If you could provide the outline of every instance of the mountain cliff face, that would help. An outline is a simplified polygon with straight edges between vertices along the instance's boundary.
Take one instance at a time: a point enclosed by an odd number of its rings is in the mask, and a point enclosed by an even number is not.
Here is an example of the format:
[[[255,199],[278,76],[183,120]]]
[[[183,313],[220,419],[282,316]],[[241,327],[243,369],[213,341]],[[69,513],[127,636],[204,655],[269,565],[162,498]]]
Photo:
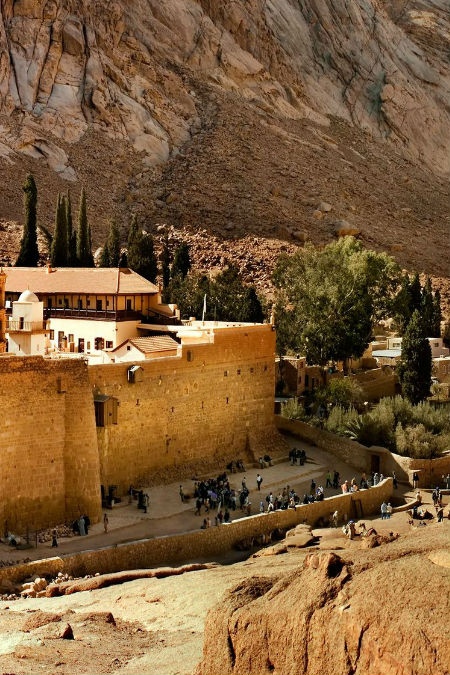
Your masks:
[[[166,209],[167,179],[206,138],[213,143],[221,127],[233,134],[220,145],[206,150],[216,156],[224,150],[223,165],[235,131],[228,128],[233,118],[240,130],[240,145],[232,150],[243,165],[259,149],[253,136],[256,119],[259,142],[268,141],[265,166],[277,165],[276,146],[291,142],[291,159],[299,149],[303,152],[294,163],[311,167],[305,153],[312,150],[327,157],[321,172],[345,174],[339,151],[349,166],[360,161],[370,143],[377,157],[389,159],[380,174],[396,171],[389,157],[412,170],[420,165],[420,182],[425,195],[437,185],[437,212],[430,223],[439,229],[446,212],[438,200],[445,200],[441,178],[448,170],[448,65],[445,57],[449,41],[448,10],[443,0],[98,0],[0,0],[0,165],[7,176],[0,201],[0,216],[14,220],[20,218],[20,191],[16,188],[26,169],[38,171],[45,190],[41,206],[44,219],[50,215],[54,191],[72,186],[75,193],[83,182],[92,192],[92,215],[99,219],[98,236],[103,232],[103,216],[139,209],[157,219],[173,216]],[[196,186],[202,193],[221,171],[219,182],[237,189],[242,182],[222,166],[210,173],[208,183]],[[220,231],[230,219],[229,209],[221,210],[211,220]],[[295,171],[289,169],[282,187],[298,184]],[[410,208],[411,184],[400,196],[405,208]],[[301,209],[293,218],[304,226],[305,214]]]

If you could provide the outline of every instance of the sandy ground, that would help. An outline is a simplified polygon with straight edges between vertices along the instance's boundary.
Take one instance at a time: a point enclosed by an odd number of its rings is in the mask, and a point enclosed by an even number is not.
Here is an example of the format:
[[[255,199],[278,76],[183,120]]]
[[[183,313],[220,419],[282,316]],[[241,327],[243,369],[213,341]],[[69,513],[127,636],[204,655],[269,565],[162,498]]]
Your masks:
[[[215,568],[162,579],[138,580],[107,588],[60,597],[0,602],[0,672],[24,675],[63,673],[69,675],[75,673],[111,673],[123,675],[191,675],[201,656],[204,624],[207,610],[219,602],[224,591],[250,575],[278,575],[298,568],[311,549],[304,549],[277,556],[254,558],[230,565],[219,565]],[[441,524],[433,522],[425,528],[412,528],[408,524],[408,516],[405,512],[394,514],[388,522],[377,518],[365,518],[380,532],[400,532],[399,542],[408,543],[409,533],[420,535],[424,532],[441,536],[444,531],[447,547],[449,524],[447,520]],[[313,531],[319,539],[314,549],[357,551],[361,546],[359,539],[349,542],[338,528]],[[67,621],[73,629],[74,640],[64,640],[57,636]],[[58,620],[39,627],[41,611],[55,615]],[[112,613],[116,624],[112,623],[107,613]]]

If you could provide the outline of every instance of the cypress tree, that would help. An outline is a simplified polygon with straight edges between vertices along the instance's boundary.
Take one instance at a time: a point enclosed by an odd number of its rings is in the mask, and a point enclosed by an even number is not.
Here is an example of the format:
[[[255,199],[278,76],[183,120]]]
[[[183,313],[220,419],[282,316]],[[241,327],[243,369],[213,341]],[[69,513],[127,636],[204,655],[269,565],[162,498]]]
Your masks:
[[[122,268],[127,268],[128,266],[128,259],[126,251],[122,251],[119,263],[119,267]]]
[[[19,254],[16,262],[16,266],[37,266],[39,259],[39,254],[37,240],[37,187],[33,176],[30,172],[27,177],[23,186],[25,218]]]
[[[191,264],[189,250],[187,243],[183,242],[177,249],[175,253],[171,271],[171,276],[174,277],[180,274],[184,279],[191,268]]]
[[[132,255],[130,266],[134,271],[153,283],[156,282],[158,271],[156,255],[155,256],[153,237],[149,234],[142,234],[136,239],[131,250],[128,254],[129,262]]]
[[[170,265],[171,259],[168,240],[167,234],[164,239],[161,261],[162,261],[162,276],[163,288],[165,289],[169,286],[170,280]]]
[[[129,267],[135,271],[140,265],[140,252],[142,237],[142,230],[139,226],[136,215],[134,213],[131,219],[130,228],[128,236],[127,258]]]
[[[434,295],[433,304],[433,310],[432,331],[429,337],[440,337],[441,333],[442,312],[441,307],[441,297],[439,289],[437,289]]]
[[[107,267],[111,267],[110,261],[110,257],[108,243],[108,239],[107,239],[102,249],[101,255],[100,257],[99,266],[103,268]]]
[[[110,225],[110,227],[107,242],[107,246],[109,258],[109,267],[119,267],[120,257],[121,257],[120,234],[119,229],[115,221],[113,220]]]
[[[66,216],[66,209],[65,198],[58,193],[55,217],[55,227],[50,254],[50,258],[52,266],[57,267],[62,267],[67,266],[68,256],[68,236]]]
[[[91,235],[87,217],[87,208],[86,195],[84,189],[82,189],[80,197],[78,217],[77,242],[77,257],[79,265],[83,267],[89,267],[93,266],[93,259],[91,247]]]
[[[68,266],[72,267],[77,265],[77,253],[76,249],[77,245],[76,238],[76,233],[73,227],[72,209],[70,192],[68,192],[66,199],[66,217],[68,237]]]
[[[425,336],[429,337],[433,337],[432,333],[434,329],[433,323],[434,315],[434,300],[430,278],[428,278],[422,291],[421,309],[420,313]]]
[[[401,335],[403,335],[411,318],[412,313],[411,308],[411,286],[409,276],[406,274],[402,277],[400,290],[396,294],[393,305],[393,315]]]
[[[397,368],[397,372],[402,386],[402,393],[414,406],[429,396],[431,384],[432,360],[431,348],[429,342],[425,337],[422,321],[419,312],[416,310],[413,314],[402,341],[401,359]]]
[[[418,273],[416,273],[409,287],[410,307],[411,318],[415,310],[420,311],[421,307],[422,297],[422,290]]]

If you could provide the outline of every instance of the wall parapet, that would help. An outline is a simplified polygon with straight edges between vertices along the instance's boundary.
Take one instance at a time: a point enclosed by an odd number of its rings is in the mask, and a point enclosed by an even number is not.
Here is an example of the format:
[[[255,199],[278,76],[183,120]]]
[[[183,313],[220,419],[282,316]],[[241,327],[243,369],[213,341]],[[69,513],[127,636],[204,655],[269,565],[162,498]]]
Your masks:
[[[57,572],[67,573],[73,576],[82,576],[89,574],[114,572],[124,570],[154,567],[175,563],[192,562],[199,558],[210,557],[223,554],[230,550],[243,540],[269,534],[277,529],[287,530],[301,523],[316,524],[319,519],[328,517],[337,510],[343,516],[359,518],[377,511],[384,500],[389,500],[393,493],[393,480],[388,478],[374,488],[335,496],[307,505],[298,505],[294,509],[280,510],[265,514],[259,514],[239,519],[227,524],[205,530],[198,530],[176,535],[170,535],[93,550],[46,559],[0,569],[0,588],[19,583],[32,576],[56,576]]]

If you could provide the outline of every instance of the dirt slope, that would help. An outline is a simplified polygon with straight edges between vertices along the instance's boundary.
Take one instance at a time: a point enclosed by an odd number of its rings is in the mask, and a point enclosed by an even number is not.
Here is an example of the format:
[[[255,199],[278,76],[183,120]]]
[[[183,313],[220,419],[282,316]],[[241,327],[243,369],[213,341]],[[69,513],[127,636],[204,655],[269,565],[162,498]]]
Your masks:
[[[18,240],[22,198],[20,186],[28,169],[37,173],[40,192],[39,215],[44,222],[51,225],[56,191],[71,189],[75,200],[82,184],[87,187],[96,245],[103,241],[107,218],[116,216],[124,230],[131,211],[141,213],[150,229],[162,221],[215,233],[226,242],[249,234],[296,243],[306,236],[319,245],[333,239],[336,220],[349,219],[361,232],[366,245],[394,252],[403,266],[443,276],[447,258],[447,185],[442,177],[448,170],[448,8],[443,0],[406,0],[402,2],[307,0],[299,4],[288,0],[236,0],[232,2],[181,0],[140,0],[90,3],[85,0],[4,0],[0,12],[0,171],[1,260],[14,259]],[[320,201],[330,202],[332,210],[319,220],[312,215]]]

